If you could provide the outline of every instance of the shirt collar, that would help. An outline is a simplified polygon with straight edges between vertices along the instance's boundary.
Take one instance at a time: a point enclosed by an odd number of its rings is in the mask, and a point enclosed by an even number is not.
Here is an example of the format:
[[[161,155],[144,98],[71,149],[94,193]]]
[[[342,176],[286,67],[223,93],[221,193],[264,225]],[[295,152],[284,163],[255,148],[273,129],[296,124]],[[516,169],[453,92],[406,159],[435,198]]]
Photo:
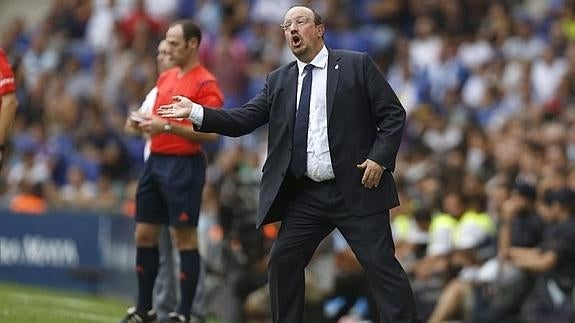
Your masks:
[[[324,68],[327,66],[328,56],[328,51],[325,45],[324,45],[320,51],[309,64],[313,64],[315,68]],[[297,60],[298,70],[300,76],[303,72],[305,67],[309,63],[305,63],[299,60]]]

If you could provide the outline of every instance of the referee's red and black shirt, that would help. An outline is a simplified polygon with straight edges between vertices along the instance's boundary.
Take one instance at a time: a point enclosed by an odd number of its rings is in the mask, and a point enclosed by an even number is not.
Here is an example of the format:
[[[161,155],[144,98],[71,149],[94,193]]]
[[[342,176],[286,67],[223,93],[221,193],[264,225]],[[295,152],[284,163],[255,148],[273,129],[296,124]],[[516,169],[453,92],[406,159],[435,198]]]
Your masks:
[[[14,74],[6,56],[5,52],[0,48],[0,97],[5,94],[11,93],[15,91],[15,83]]]
[[[223,95],[218,85],[215,77],[202,65],[198,65],[183,75],[177,76],[181,68],[172,68],[162,73],[159,77],[156,85],[158,90],[157,96],[153,110],[153,114],[157,116],[157,110],[159,106],[172,103],[172,97],[176,95],[185,96],[194,102],[206,107],[213,108],[220,108],[223,104]],[[151,138],[151,152],[161,154],[180,155],[184,156],[193,155],[200,153],[202,149],[201,144],[197,142],[191,141],[176,135],[167,133],[161,133]],[[188,119],[171,119],[170,122],[175,122],[185,124],[192,124]]]

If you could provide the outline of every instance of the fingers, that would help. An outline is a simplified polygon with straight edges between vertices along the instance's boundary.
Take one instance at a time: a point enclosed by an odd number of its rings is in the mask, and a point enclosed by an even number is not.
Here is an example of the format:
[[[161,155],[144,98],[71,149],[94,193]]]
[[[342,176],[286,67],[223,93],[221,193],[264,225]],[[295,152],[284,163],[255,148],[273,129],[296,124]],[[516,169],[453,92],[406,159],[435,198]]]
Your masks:
[[[149,116],[147,116],[137,111],[134,111],[130,113],[129,119],[134,122],[139,123],[143,122],[149,119]]]
[[[369,188],[378,187],[379,182],[381,177],[382,171],[377,169],[368,167],[365,171],[363,176],[362,179],[362,183],[364,187]]]
[[[174,105],[175,104],[167,104],[165,105],[160,105],[158,108],[158,112],[163,111],[167,111],[173,109]]]
[[[156,116],[147,119],[146,120],[139,123],[138,126],[140,129],[142,131],[149,134],[155,134],[162,131],[163,129],[163,124],[162,119]]]
[[[367,184],[370,174],[370,173],[367,168],[364,172],[361,183],[365,186],[367,187],[366,182]]]
[[[383,173],[383,168],[376,163],[367,159],[366,161],[361,164],[357,165],[357,167],[364,170],[361,182],[364,187],[370,189],[374,187],[378,187],[381,177]]]
[[[166,118],[185,118],[189,116],[191,111],[191,107],[181,106],[177,104],[171,104],[167,105],[164,105],[159,107],[157,111],[159,116]]]
[[[172,98],[173,102],[169,104],[161,105],[158,107],[158,111],[167,111],[178,107],[178,103],[184,103],[190,100],[185,97],[181,96],[172,96]]]
[[[139,123],[138,122],[138,127],[143,131],[147,132],[151,129],[152,125],[152,120],[145,120],[147,121],[143,121]]]
[[[159,106],[157,111],[159,116],[166,118],[184,118],[188,117],[191,111],[193,106],[193,102],[189,99],[183,96],[172,96],[173,102],[169,104],[161,105]]]
[[[174,109],[172,105],[165,105],[158,107],[157,113],[162,117],[166,118],[171,117],[173,117],[174,111]]]
[[[193,102],[188,98],[184,96],[180,96],[178,95],[176,96],[172,96],[172,99],[176,105],[185,106]]]
[[[180,108],[169,108],[162,110],[158,110],[158,115],[164,118],[184,118],[188,116],[189,114],[188,110]]]
[[[182,108],[179,108],[173,104],[169,105],[160,106],[157,111],[159,116],[166,118],[175,118],[179,117],[179,113]]]

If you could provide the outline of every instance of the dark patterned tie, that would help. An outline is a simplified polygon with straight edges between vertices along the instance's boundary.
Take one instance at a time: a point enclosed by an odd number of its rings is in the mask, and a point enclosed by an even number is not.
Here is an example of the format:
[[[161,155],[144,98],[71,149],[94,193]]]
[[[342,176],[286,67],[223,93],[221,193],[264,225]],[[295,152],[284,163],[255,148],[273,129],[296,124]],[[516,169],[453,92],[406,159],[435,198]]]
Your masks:
[[[290,168],[291,173],[297,178],[302,177],[307,169],[307,144],[309,120],[310,101],[311,95],[312,75],[313,65],[309,64],[304,67],[307,75],[304,76],[299,103],[297,111],[293,135],[293,147]]]

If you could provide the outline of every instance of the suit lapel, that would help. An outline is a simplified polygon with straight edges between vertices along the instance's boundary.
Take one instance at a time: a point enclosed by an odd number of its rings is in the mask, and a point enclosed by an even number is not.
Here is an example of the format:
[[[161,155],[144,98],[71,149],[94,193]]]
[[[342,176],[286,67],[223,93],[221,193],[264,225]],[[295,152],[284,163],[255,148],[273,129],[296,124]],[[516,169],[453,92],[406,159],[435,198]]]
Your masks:
[[[288,122],[288,126],[290,138],[293,136],[293,131],[295,119],[296,106],[297,94],[297,87],[298,71],[297,64],[294,63],[287,73],[286,79],[284,84],[284,88],[286,101],[286,117]]]
[[[327,110],[327,120],[329,124],[331,115],[333,110],[333,106],[338,83],[339,79],[339,74],[341,67],[339,64],[340,57],[337,54],[330,50],[329,52],[327,68],[327,96],[326,100]]]

